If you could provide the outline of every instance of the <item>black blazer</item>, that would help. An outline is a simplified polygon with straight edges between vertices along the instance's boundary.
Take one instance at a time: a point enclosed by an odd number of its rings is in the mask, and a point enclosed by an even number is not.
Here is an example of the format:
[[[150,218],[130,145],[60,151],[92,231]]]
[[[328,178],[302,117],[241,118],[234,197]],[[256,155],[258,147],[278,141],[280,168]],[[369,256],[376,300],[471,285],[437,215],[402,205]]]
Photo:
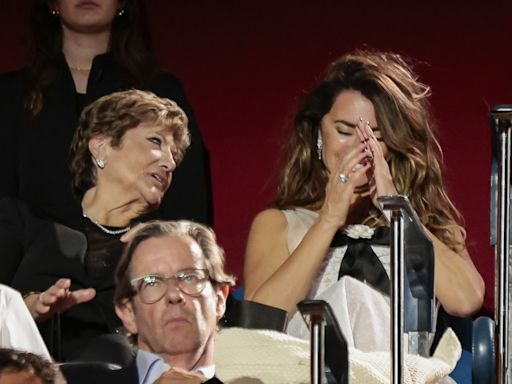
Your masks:
[[[71,140],[78,124],[79,110],[74,82],[63,55],[59,64],[59,77],[42,89],[44,102],[42,112],[31,121],[24,110],[26,71],[21,70],[0,75],[0,196],[13,196],[28,202],[43,217],[47,217],[73,228],[79,226],[81,215],[80,201],[72,193],[70,173],[68,169],[68,156]],[[171,186],[154,217],[164,219],[190,219],[211,225],[211,184],[207,153],[180,80],[168,73],[159,72],[146,84],[137,88],[151,91],[160,96],[175,100],[188,116],[192,143],[183,161],[174,173]],[[90,74],[84,106],[109,93],[136,87],[133,81],[109,53],[95,57]]]

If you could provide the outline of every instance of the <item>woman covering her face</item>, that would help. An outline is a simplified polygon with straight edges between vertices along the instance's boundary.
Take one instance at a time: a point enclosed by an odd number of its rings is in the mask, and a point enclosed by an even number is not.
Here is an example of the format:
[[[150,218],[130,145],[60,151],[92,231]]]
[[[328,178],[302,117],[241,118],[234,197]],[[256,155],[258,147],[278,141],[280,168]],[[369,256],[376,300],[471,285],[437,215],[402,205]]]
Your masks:
[[[81,198],[81,221],[78,230],[36,216],[27,204],[10,198],[0,199],[0,247],[2,251],[0,281],[25,293],[25,301],[33,317],[39,325],[46,342],[55,355],[60,342],[51,339],[57,329],[62,340],[62,356],[53,356],[66,360],[73,357],[96,336],[117,331],[121,324],[113,309],[114,271],[123,249],[121,238],[148,214],[158,208],[171,183],[176,166],[180,163],[190,143],[186,114],[174,101],[160,98],[149,92],[129,90],[102,97],[84,109],[72,143],[70,167],[76,192]],[[55,324],[57,312],[59,316],[60,326]]]
[[[155,217],[166,219],[191,219],[210,225],[211,192],[202,139],[180,80],[171,74],[163,72],[157,67],[149,46],[147,29],[144,23],[141,0],[35,0],[33,5],[31,39],[28,64],[24,69],[0,75],[0,114],[3,118],[0,133],[0,196],[12,196],[27,201],[41,216],[50,218],[68,226],[79,228],[82,214],[81,206],[70,189],[71,177],[67,164],[69,149],[82,109],[102,96],[121,90],[136,89],[148,90],[159,96],[174,100],[187,113],[193,145],[175,176],[173,187],[164,197]],[[189,177],[192,172],[196,177]]]
[[[248,242],[244,277],[247,299],[284,309],[293,317],[298,302],[305,298],[323,298],[329,300],[336,309],[342,327],[352,345],[365,350],[386,350],[388,329],[378,324],[389,322],[389,306],[383,298],[389,285],[389,226],[377,204],[378,196],[400,194],[408,196],[433,244],[435,255],[435,290],[438,302],[451,314],[465,316],[478,310],[483,302],[484,283],[473,264],[465,246],[465,232],[460,223],[461,217],[446,193],[441,171],[441,152],[428,109],[429,88],[418,81],[416,76],[400,56],[389,53],[356,52],[341,58],[329,67],[325,80],[307,95],[295,119],[295,128],[289,144],[288,156],[272,208],[259,212],[252,225]],[[301,335],[298,324],[303,321],[297,316],[291,320],[288,330]],[[371,248],[361,245],[372,242]],[[379,317],[384,310],[384,320]]]

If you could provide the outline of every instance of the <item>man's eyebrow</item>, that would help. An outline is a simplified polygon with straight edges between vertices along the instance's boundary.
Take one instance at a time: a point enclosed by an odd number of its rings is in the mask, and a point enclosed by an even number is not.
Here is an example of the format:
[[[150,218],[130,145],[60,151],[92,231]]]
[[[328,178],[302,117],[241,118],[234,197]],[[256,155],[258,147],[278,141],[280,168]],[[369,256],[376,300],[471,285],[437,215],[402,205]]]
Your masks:
[[[350,128],[356,128],[356,124],[351,123],[345,120],[335,120],[334,123],[340,123],[345,125],[349,127]],[[375,126],[377,127],[371,127],[372,131],[378,131],[380,130],[379,127]]]

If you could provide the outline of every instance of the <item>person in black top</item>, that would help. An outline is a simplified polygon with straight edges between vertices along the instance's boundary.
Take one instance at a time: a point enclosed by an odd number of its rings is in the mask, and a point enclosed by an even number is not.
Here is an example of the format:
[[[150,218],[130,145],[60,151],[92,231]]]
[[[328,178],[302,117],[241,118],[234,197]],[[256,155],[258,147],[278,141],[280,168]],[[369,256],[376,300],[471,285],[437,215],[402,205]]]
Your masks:
[[[186,114],[174,101],[157,97],[148,91],[128,90],[102,97],[84,109],[72,143],[70,167],[76,194],[82,196],[79,228],[73,228],[36,216],[29,206],[18,200],[7,197],[0,199],[0,281],[26,294],[24,300],[37,323],[53,356],[60,360],[74,359],[95,337],[117,331],[121,324],[114,312],[113,303],[114,280],[113,274],[123,249],[121,237],[137,224],[147,218],[147,214],[158,208],[173,178],[174,171],[183,158],[190,143]]]
[[[142,5],[139,0],[94,0],[85,2],[80,0],[35,0],[33,8],[31,56],[26,69],[0,75],[0,113],[2,120],[0,127],[0,196],[12,196],[26,201],[41,216],[50,218],[73,228],[80,228],[81,212],[79,201],[72,193],[70,175],[67,166],[69,148],[82,108],[102,96],[116,91],[134,88],[153,91],[157,95],[175,100],[188,116],[192,145],[174,178],[173,186],[163,199],[154,216],[163,219],[190,219],[211,225],[211,188],[206,150],[179,78],[158,69],[150,50],[142,17]]]

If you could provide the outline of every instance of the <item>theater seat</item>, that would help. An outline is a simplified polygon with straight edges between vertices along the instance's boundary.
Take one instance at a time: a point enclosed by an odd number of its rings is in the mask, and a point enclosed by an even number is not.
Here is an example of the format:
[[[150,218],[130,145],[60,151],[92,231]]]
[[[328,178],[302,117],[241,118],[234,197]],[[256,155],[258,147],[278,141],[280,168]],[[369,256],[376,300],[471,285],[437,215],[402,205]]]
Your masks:
[[[490,384],[494,382],[495,370],[495,358],[494,335],[494,330],[495,328],[494,321],[488,317],[480,317],[473,321],[472,336],[472,361],[473,383]]]
[[[71,369],[75,366],[79,367],[85,363],[92,363],[98,367],[101,368],[102,363],[106,364],[104,368],[113,369],[117,367],[124,368],[132,363],[135,352],[134,346],[130,344],[126,336],[119,334],[106,334],[91,340],[91,341],[85,346],[75,353],[69,361]]]
[[[458,384],[470,384],[474,383],[482,384],[493,383],[495,369],[494,364],[495,360],[494,351],[494,321],[488,317],[480,317],[473,321],[471,318],[462,318],[449,315],[441,308],[438,315],[436,337],[433,344],[434,349],[437,341],[447,327],[452,328],[456,334],[462,346],[462,355],[454,370],[450,375]]]
[[[281,309],[243,299],[243,288],[240,289],[229,295],[226,304],[226,311],[220,322],[221,327],[237,327],[249,329],[267,329],[284,332],[287,324],[287,312]]]

